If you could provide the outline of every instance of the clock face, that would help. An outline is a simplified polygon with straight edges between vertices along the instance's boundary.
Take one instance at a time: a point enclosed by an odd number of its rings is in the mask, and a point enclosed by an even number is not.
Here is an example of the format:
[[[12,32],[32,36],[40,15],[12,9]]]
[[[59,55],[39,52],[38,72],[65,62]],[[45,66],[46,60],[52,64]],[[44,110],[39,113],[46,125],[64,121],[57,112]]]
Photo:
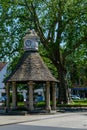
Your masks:
[[[32,42],[31,40],[26,40],[25,43],[26,47],[29,47],[30,49]]]
[[[28,51],[35,50],[33,51],[38,50],[38,42],[37,44],[36,40],[32,39],[26,39],[24,42],[24,48],[26,51],[30,50]]]

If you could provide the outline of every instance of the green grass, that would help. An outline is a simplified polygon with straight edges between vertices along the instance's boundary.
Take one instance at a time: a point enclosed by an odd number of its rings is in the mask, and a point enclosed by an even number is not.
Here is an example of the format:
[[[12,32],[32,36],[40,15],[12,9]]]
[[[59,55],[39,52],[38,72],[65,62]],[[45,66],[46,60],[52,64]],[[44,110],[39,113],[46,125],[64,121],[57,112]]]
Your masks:
[[[87,107],[87,100],[83,99],[85,100],[73,100],[71,103],[67,104],[58,104],[58,101],[57,103],[57,107]],[[33,104],[37,107],[45,107],[46,104],[44,100],[43,102],[38,102],[35,104]],[[24,102],[18,102],[18,106],[20,107],[24,106]],[[50,104],[52,105],[52,100]],[[12,106],[12,103],[11,104]]]
[[[57,102],[57,107],[87,107],[87,100],[73,100],[72,103],[66,104],[58,104]],[[44,107],[45,106],[45,102],[39,102],[35,105],[38,107]],[[52,106],[52,101],[51,104]]]
[[[73,100],[71,103],[67,104],[57,104],[58,107],[87,107],[87,100]]]
[[[75,105],[86,106],[87,106],[87,100],[73,100],[73,104]]]
[[[44,107],[46,103],[43,101],[41,102],[37,102],[35,106],[38,107]]]
[[[18,102],[18,106],[24,106],[24,102]]]

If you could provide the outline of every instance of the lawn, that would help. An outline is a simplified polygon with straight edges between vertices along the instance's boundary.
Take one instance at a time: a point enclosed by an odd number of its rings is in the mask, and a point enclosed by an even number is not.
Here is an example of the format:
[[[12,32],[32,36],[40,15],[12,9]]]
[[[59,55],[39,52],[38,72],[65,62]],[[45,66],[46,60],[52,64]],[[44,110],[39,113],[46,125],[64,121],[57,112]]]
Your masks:
[[[73,103],[71,104],[78,105],[87,106],[87,99],[83,99],[81,100],[73,100]]]
[[[79,100],[72,100],[72,102],[68,104],[57,104],[58,107],[87,107],[87,99],[83,99]]]
[[[58,101],[57,103],[57,107],[87,107],[87,99],[83,99],[79,100],[72,100],[72,102],[68,104],[58,104]],[[42,107],[45,106],[45,102],[39,102],[35,105],[38,107]],[[52,106],[52,101],[51,104]]]
[[[87,107],[87,99],[83,99],[79,100],[72,100],[72,102],[68,104],[58,104],[58,101],[57,103],[57,107]],[[38,102],[35,104],[33,104],[37,107],[45,107],[45,101],[41,101],[43,102]],[[25,106],[24,105],[24,102],[18,102],[18,106],[21,107]],[[51,104],[52,106],[52,101]],[[11,104],[12,106],[12,103]]]

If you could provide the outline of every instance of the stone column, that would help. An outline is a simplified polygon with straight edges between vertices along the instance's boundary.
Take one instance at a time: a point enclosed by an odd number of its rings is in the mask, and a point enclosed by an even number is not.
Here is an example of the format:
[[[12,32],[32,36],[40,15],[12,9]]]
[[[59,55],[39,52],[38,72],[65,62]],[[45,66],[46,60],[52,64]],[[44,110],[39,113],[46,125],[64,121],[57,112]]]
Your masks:
[[[50,82],[46,82],[46,108],[47,112],[51,112],[50,99]]]
[[[6,98],[7,96],[6,104],[6,108],[7,110],[10,109],[10,88],[9,83],[6,83]]]
[[[34,110],[33,101],[33,82],[31,80],[28,84],[29,88],[29,109],[30,111]]]
[[[56,87],[54,81],[52,84],[52,110],[56,110]]]
[[[14,110],[17,106],[17,91],[16,82],[12,82],[12,108],[14,108]]]

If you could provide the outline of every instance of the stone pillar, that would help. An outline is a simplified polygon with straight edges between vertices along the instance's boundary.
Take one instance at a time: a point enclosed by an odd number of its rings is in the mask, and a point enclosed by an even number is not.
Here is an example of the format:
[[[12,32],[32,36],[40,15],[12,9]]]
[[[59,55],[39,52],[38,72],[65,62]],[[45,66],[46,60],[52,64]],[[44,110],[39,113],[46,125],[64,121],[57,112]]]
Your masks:
[[[6,83],[6,98],[7,96],[6,105],[6,106],[7,111],[10,107],[10,90],[9,83]]]
[[[46,82],[46,108],[47,112],[51,112],[50,99],[50,82]]]
[[[52,110],[56,110],[56,87],[54,81],[52,84]]]
[[[16,82],[12,82],[12,108],[14,108],[14,110],[17,106],[17,91]]]
[[[33,82],[31,80],[28,84],[29,88],[29,109],[30,111],[34,110],[33,101]]]

